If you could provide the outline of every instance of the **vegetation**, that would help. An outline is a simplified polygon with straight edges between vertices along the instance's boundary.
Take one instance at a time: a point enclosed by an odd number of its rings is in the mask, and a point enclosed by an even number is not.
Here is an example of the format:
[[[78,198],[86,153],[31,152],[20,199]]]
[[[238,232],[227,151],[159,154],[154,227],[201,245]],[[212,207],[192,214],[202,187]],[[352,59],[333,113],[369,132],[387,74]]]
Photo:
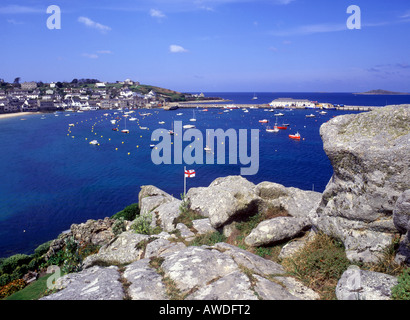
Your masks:
[[[118,212],[110,218],[115,219],[123,218],[125,220],[129,221],[133,221],[140,213],[139,205],[137,202],[126,207],[122,210]]]
[[[392,289],[392,299],[395,300],[410,300],[410,268],[407,268],[403,270],[403,271],[398,277],[398,284],[394,287]]]

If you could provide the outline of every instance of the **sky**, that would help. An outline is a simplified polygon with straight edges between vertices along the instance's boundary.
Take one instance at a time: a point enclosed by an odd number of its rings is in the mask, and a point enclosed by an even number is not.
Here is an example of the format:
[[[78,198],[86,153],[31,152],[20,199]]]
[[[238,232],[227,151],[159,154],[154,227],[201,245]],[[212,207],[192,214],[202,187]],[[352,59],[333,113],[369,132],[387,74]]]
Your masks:
[[[12,83],[16,77],[21,77],[21,82],[30,81],[54,82],[85,78],[91,78],[107,82],[121,81],[128,79],[183,92],[360,92],[375,89],[410,92],[410,1],[402,0],[159,0],[0,0],[0,78]],[[61,13],[46,10],[51,5],[57,6]],[[347,10],[353,4],[355,10]]]

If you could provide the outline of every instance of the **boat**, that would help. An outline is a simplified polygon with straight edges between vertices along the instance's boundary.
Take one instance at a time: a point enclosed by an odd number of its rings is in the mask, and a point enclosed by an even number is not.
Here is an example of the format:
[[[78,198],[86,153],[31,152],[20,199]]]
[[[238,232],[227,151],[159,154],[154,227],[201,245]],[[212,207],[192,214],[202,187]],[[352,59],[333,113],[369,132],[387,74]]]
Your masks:
[[[97,140],[93,140],[89,142],[89,144],[94,145],[98,145],[99,144]]]
[[[149,128],[145,127],[140,127],[142,126],[138,127],[142,130],[147,130]]]
[[[157,123],[161,124],[165,124],[165,122],[163,121],[161,121]]]
[[[325,111],[320,111],[322,112],[318,112],[323,115],[327,114],[327,112]]]
[[[278,114],[274,114],[274,116],[284,116],[284,114],[282,113],[276,113]]]
[[[186,129],[195,128],[195,126],[193,125],[184,125],[183,128]]]
[[[196,121],[195,114],[195,110],[193,110],[193,118],[190,119],[191,122],[195,122]]]
[[[114,128],[111,130],[115,131],[118,131],[118,128]]]
[[[285,125],[280,126],[276,127],[281,130],[286,130],[287,128],[287,126]]]
[[[208,131],[207,138],[207,143],[205,148],[203,149],[208,153],[212,153],[212,149],[210,147],[210,142],[209,133]]]
[[[315,117],[315,115],[313,114],[309,114],[311,115],[306,115],[306,118]]]
[[[123,133],[129,133],[129,131],[130,130],[126,129],[126,121],[127,117],[125,114],[124,119],[125,117],[124,129],[120,131]]]
[[[138,119],[133,117],[128,120],[130,121],[136,121]]]
[[[266,123],[270,122],[266,119],[262,119],[264,120],[259,120],[260,123]]]
[[[111,123],[114,124],[116,123],[116,120],[111,120]]]
[[[257,100],[258,98],[255,93],[252,99],[253,100]]]
[[[182,113],[179,113],[175,115],[180,116],[184,114]]]
[[[172,129],[167,132],[171,135],[174,135],[173,126],[174,128],[174,124],[172,121]]]
[[[155,146],[155,144],[150,144],[150,148],[154,148]]]
[[[293,135],[289,135],[289,138],[297,140],[300,140],[300,135],[297,131],[297,133]]]
[[[266,131],[269,132],[275,132],[273,133],[278,132],[279,132],[279,128],[275,125],[273,129],[269,127],[266,128]]]

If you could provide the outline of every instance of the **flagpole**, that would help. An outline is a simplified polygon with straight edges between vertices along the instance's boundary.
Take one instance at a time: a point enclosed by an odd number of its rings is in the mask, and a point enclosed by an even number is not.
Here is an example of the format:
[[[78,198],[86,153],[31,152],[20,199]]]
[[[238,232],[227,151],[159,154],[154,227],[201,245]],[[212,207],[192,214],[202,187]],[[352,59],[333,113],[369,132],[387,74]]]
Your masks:
[[[185,174],[186,168],[184,165],[184,198],[186,194],[186,175]]]

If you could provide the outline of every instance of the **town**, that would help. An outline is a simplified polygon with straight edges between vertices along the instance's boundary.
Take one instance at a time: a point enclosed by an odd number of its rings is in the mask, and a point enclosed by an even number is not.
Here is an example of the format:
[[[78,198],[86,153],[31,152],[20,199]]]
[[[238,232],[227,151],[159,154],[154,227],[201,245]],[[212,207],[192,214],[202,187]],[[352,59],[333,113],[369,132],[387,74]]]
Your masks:
[[[129,108],[129,109],[166,107],[169,103],[181,101],[196,101],[206,99],[203,94],[196,94],[180,93],[175,91],[147,85],[141,85],[139,82],[128,79],[124,81],[117,81],[113,83],[101,82],[96,79],[74,79],[70,82],[56,82],[46,83],[33,81],[20,83],[20,78],[16,78],[13,83],[8,83],[0,78],[0,114],[7,113],[30,112],[77,111],[104,109],[112,109]]]

